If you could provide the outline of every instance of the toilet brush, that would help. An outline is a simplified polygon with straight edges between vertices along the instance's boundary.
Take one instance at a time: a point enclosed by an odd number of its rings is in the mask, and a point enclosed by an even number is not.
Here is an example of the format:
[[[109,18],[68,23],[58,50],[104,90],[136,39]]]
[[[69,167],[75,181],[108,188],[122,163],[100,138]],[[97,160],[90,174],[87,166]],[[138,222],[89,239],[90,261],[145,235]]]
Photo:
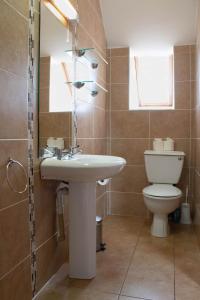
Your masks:
[[[180,219],[181,224],[191,224],[192,222],[190,212],[190,203],[188,201],[188,185],[186,188],[186,201],[181,204],[181,221]]]

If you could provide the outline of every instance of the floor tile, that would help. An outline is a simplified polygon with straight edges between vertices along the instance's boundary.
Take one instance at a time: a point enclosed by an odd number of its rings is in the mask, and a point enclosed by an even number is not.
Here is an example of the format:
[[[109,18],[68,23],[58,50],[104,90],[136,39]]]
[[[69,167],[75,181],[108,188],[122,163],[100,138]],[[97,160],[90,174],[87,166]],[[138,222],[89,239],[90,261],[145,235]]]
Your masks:
[[[119,300],[151,300],[151,299],[137,298],[133,297],[135,298],[132,297],[120,296],[119,295]]]
[[[175,245],[175,290],[176,300],[184,300],[188,299],[192,300],[196,300],[200,299],[200,252],[196,236],[194,230],[192,226],[186,226],[180,225],[176,230],[176,234],[174,235]]]
[[[150,236],[149,232],[149,228],[145,226],[142,232],[133,257],[130,266],[122,291],[122,295],[141,298],[157,300],[174,300],[174,271],[173,248],[173,240],[171,237],[163,239],[160,239]]]
[[[118,300],[118,295],[115,295],[97,292],[93,291],[89,293],[86,292],[82,289],[73,288],[67,289],[61,289],[61,287],[54,290],[50,290],[44,291],[46,292],[42,294],[35,300]]]

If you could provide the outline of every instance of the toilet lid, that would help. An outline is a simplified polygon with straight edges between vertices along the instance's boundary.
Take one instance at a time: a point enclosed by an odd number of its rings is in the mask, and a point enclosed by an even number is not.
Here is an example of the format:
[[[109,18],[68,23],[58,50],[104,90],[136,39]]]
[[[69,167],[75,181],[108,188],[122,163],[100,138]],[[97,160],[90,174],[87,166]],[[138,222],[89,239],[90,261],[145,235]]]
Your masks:
[[[159,197],[167,197],[165,198],[181,196],[182,194],[181,190],[178,188],[172,185],[166,184],[153,184],[143,189],[143,193],[150,196]]]

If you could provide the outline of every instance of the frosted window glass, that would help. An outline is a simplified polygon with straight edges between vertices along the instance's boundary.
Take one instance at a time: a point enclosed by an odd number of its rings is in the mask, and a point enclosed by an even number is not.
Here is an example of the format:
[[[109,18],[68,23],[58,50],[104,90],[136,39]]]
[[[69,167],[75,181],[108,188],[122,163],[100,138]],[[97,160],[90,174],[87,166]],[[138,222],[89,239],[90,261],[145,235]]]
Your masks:
[[[166,57],[156,56],[150,57],[144,56],[146,57],[135,57],[131,59],[130,76],[130,85],[133,85],[130,89],[130,101],[133,101],[130,104],[130,108],[134,109],[135,108],[152,108],[152,109],[161,107],[166,108],[173,108],[173,97],[174,99],[173,90],[173,56],[164,56]]]

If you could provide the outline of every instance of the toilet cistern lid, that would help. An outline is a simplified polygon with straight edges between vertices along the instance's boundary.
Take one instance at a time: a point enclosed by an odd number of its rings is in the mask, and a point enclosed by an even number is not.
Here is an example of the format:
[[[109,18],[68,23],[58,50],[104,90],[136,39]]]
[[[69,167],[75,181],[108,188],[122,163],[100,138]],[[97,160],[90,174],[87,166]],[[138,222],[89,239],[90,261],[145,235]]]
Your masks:
[[[167,198],[181,196],[182,194],[182,193],[180,189],[172,185],[168,184],[154,184],[144,188],[143,190],[143,194],[149,196],[160,197]]]

